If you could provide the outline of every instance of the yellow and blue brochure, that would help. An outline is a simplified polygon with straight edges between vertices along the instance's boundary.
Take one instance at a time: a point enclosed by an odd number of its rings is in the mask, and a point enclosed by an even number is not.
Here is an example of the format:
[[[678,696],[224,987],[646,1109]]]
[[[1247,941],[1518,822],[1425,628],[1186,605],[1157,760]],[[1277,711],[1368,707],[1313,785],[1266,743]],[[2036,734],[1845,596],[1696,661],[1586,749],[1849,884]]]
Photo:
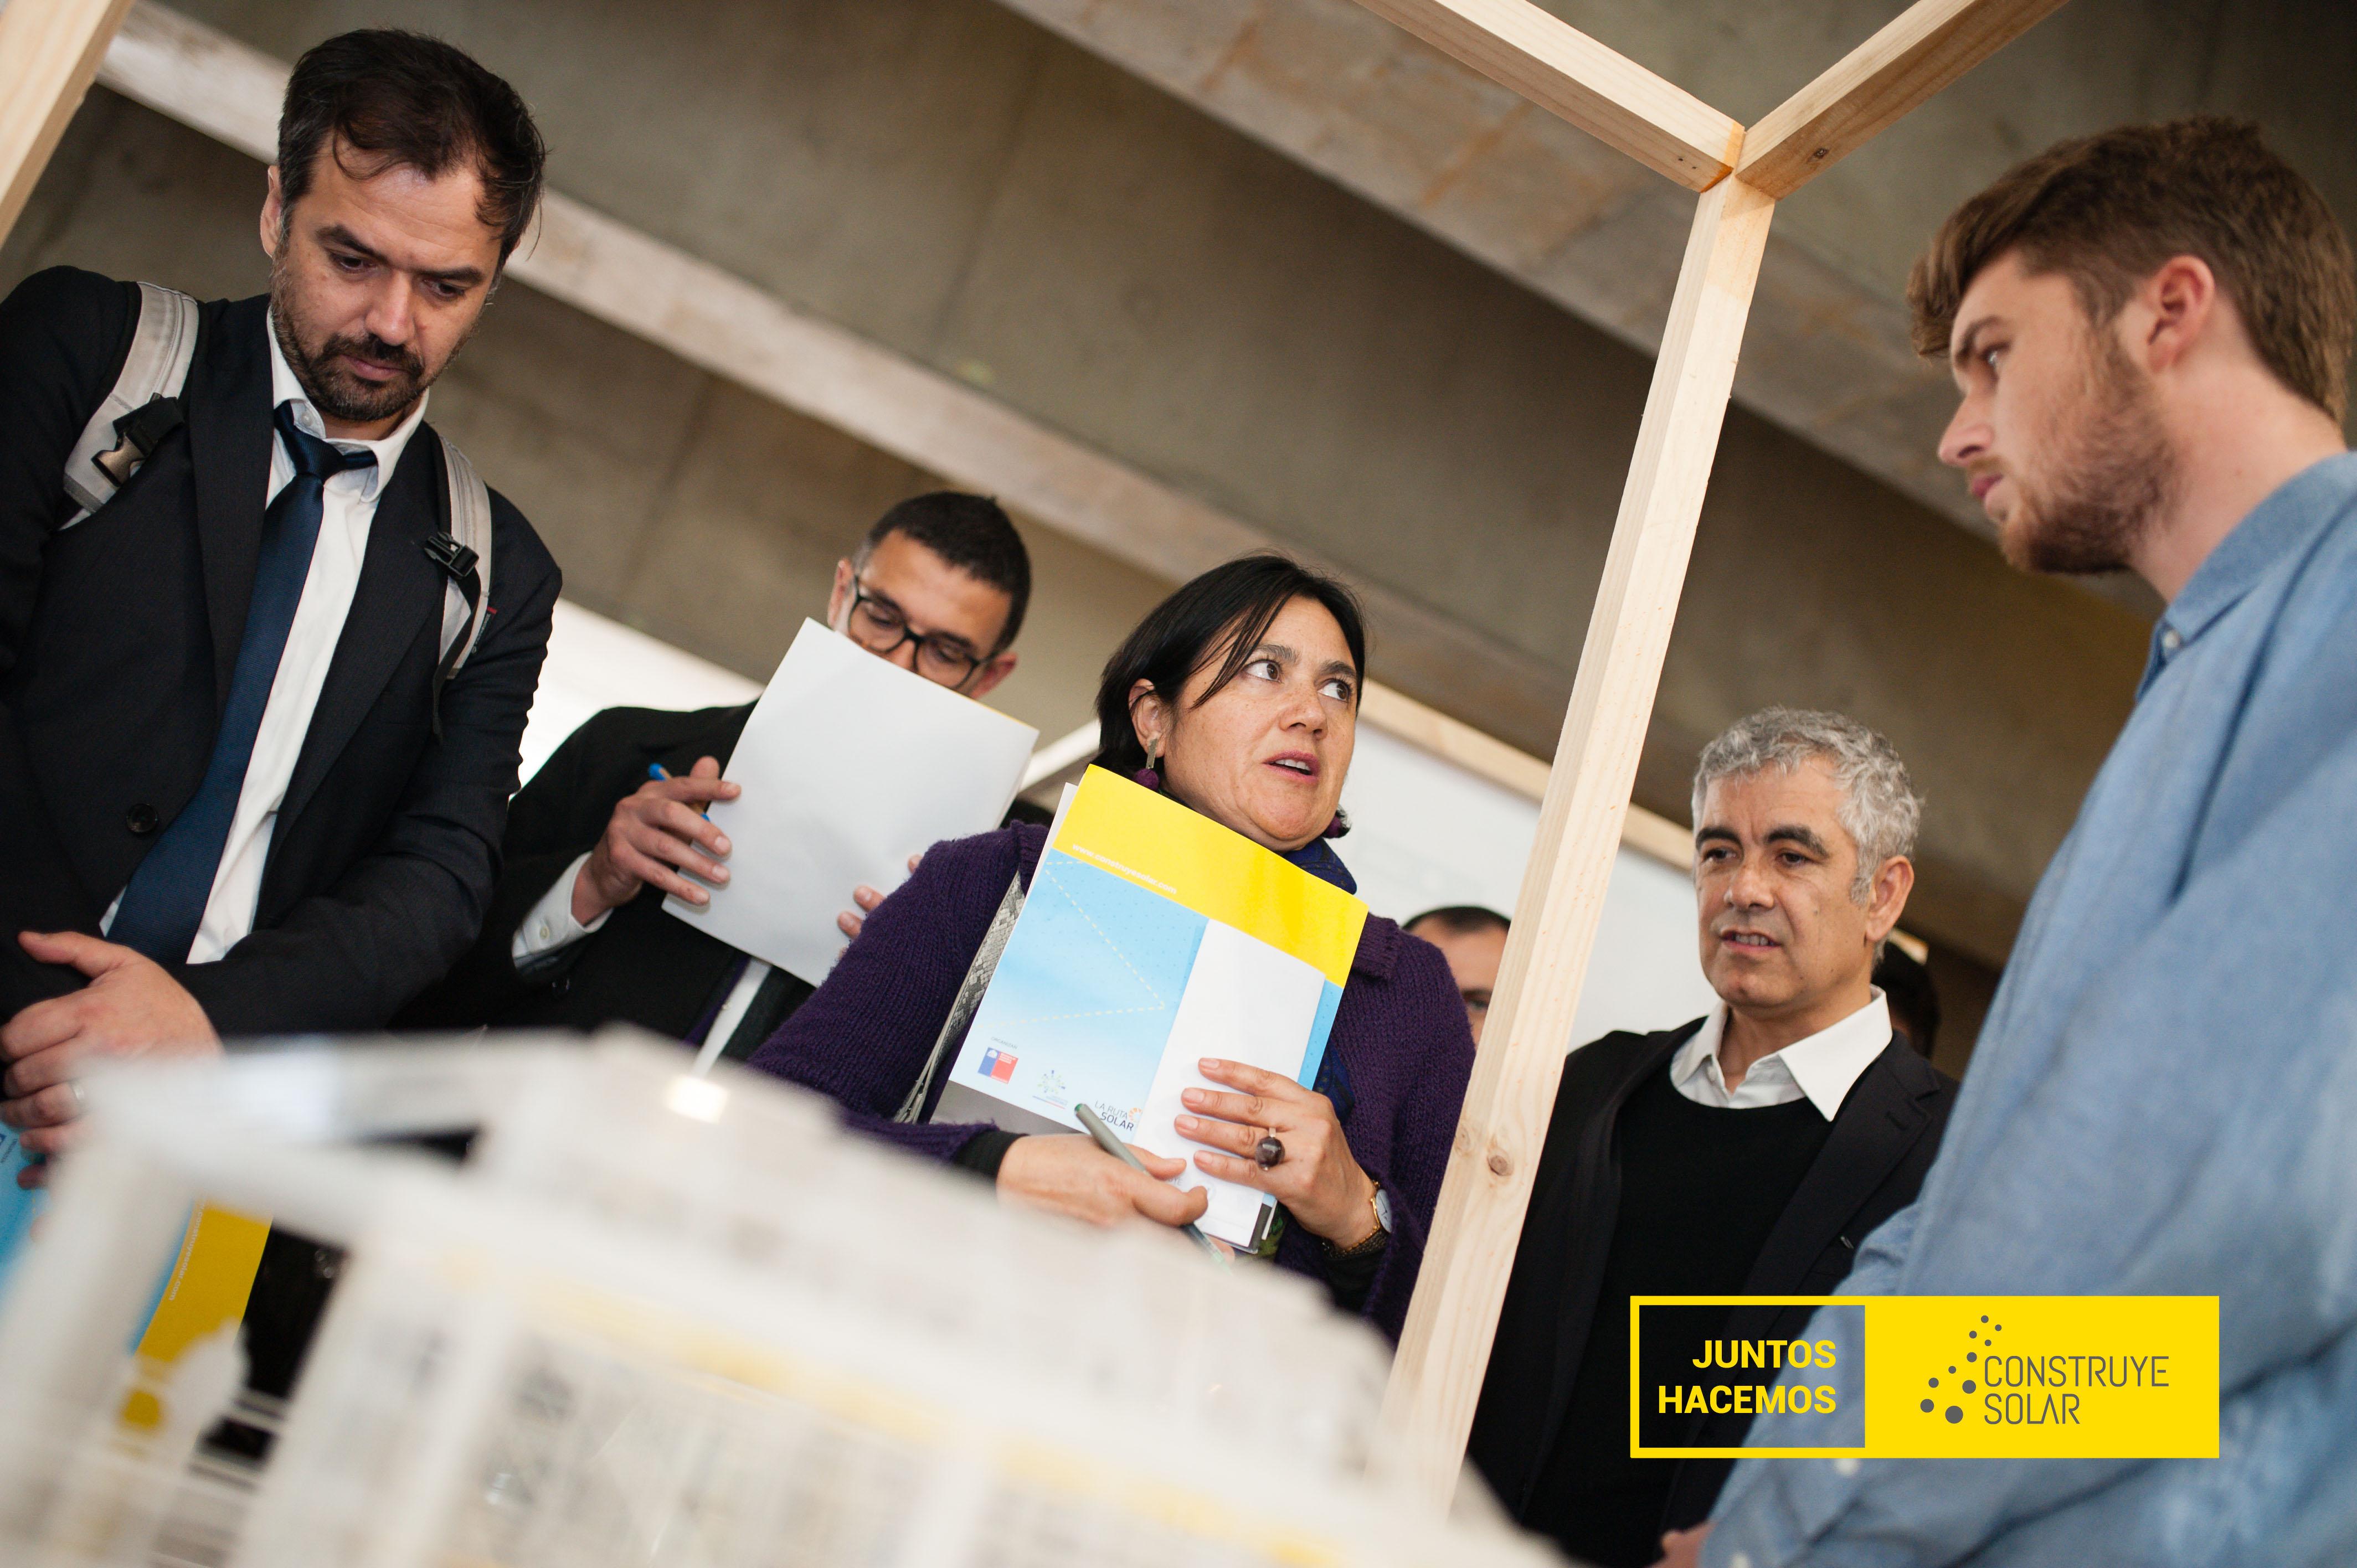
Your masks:
[[[1024,906],[943,1090],[951,1104],[974,1105],[974,1093],[1016,1112],[999,1124],[1026,1128],[1034,1118],[1076,1129],[1075,1103],[1087,1103],[1127,1143],[1183,1160],[1202,1146],[1178,1136],[1174,1124],[1186,1088],[1222,1088],[1200,1076],[1198,1061],[1209,1056],[1245,1062],[1313,1084],[1368,912],[1363,901],[1188,808],[1108,771],[1091,767],[1061,812]],[[1274,1217],[1274,1202],[1255,1189],[1205,1176],[1191,1165],[1176,1185],[1211,1189],[1202,1230],[1247,1251],[1258,1250]]]

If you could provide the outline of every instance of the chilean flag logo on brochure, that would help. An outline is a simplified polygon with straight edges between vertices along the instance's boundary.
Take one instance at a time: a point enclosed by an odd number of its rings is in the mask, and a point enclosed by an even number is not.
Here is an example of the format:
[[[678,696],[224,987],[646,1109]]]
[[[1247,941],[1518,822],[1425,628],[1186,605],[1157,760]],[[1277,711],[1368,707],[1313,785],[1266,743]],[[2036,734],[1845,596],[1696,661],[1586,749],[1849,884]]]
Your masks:
[[[993,1047],[985,1049],[979,1064],[980,1069],[984,1075],[1003,1082],[1011,1082],[1013,1071],[1018,1060],[1017,1057]]]

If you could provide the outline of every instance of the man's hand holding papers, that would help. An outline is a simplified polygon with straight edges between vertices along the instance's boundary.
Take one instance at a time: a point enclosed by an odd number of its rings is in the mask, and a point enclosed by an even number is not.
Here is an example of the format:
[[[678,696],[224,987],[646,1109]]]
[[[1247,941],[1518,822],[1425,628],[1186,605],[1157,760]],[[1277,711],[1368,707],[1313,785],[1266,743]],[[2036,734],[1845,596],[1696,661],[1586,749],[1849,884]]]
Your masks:
[[[673,868],[688,869],[709,883],[725,885],[730,874],[718,861],[731,851],[730,842],[704,814],[711,802],[736,799],[740,786],[723,779],[718,760],[706,756],[696,762],[688,775],[651,779],[617,804],[603,836],[576,876],[572,897],[572,917],[586,929],[610,910],[632,900],[647,885],[702,906],[710,895]]]

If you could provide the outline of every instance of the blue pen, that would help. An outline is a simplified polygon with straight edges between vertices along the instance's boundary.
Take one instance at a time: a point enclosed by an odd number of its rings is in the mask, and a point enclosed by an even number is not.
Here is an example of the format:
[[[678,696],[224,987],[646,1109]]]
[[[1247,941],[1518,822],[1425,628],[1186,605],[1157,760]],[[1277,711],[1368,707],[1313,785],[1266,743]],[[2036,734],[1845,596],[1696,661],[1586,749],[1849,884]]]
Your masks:
[[[657,763],[649,765],[648,777],[651,781],[667,781],[673,778],[662,765]],[[700,813],[705,821],[709,821],[709,810]]]

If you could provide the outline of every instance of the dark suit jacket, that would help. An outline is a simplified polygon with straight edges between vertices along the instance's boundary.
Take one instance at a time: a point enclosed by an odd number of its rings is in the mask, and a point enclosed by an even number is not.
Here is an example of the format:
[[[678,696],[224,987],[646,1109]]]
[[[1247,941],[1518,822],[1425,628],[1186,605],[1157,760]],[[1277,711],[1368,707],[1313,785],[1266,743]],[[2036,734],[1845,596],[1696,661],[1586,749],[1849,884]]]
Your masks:
[[[753,708],[748,704],[693,711],[617,708],[597,714],[566,739],[511,805],[502,873],[479,940],[448,978],[404,1013],[401,1023],[415,1028],[556,1028],[589,1031],[614,1022],[633,1023],[674,1038],[683,1037],[725,999],[740,950],[664,912],[662,893],[645,888],[597,931],[519,972],[511,956],[513,935],[533,907],[571,864],[599,843],[616,804],[646,782],[651,764],[683,775],[706,755],[726,767]],[[813,988],[791,977],[757,1031],[738,1033],[755,1044],[808,997]],[[1045,813],[1018,801],[1009,820],[1045,820]]]
[[[651,764],[682,775],[707,755],[726,767],[752,709],[749,704],[687,712],[636,708],[610,708],[593,716],[565,741],[511,804],[503,868],[479,940],[448,978],[404,1013],[402,1022],[412,1026],[592,1029],[617,1021],[635,1023],[676,1039],[687,1034],[723,997],[740,951],[664,911],[662,893],[648,887],[596,931],[520,973],[511,957],[512,937],[532,908],[572,862],[599,843],[617,803],[646,783]]]
[[[256,567],[273,442],[265,299],[206,303],[184,399],[186,421],[104,508],[72,529],[61,477],[68,452],[119,372],[136,317],[136,286],[60,267],[30,277],[0,304],[0,1016],[82,983],[72,971],[32,963],[13,939],[21,929],[95,930],[104,910],[201,781],[225,702]],[[420,432],[383,486],[353,601],[272,836],[253,932],[216,963],[175,967],[223,1036],[371,1028],[447,969],[473,940],[496,875],[500,834],[560,582],[556,565],[517,510],[495,493],[491,615],[479,647],[441,694],[441,738],[430,728],[444,582],[421,543],[448,524],[440,444]]]
[[[1614,1130],[1623,1103],[1649,1073],[1662,1072],[1703,1020],[1672,1031],[1610,1034],[1569,1056],[1553,1113],[1468,1450],[1510,1511],[1523,1518],[1568,1403],[1589,1333],[1620,1203],[1621,1180]],[[1826,1294],[1850,1272],[1858,1241],[1912,1200],[1938,1149],[1956,1087],[1895,1036],[1852,1086],[1819,1153],[1765,1243],[1742,1289],[1752,1294]],[[1679,1465],[1663,1528],[1684,1528],[1706,1518],[1733,1461],[1687,1458]],[[1813,1309],[1763,1307],[1738,1314],[1727,1332],[1734,1337],[1796,1337]],[[1748,1414],[1698,1418],[1698,1444],[1738,1446],[1749,1427]],[[1549,1313],[1540,1297],[1545,1281],[1563,1282],[1559,1312]]]

